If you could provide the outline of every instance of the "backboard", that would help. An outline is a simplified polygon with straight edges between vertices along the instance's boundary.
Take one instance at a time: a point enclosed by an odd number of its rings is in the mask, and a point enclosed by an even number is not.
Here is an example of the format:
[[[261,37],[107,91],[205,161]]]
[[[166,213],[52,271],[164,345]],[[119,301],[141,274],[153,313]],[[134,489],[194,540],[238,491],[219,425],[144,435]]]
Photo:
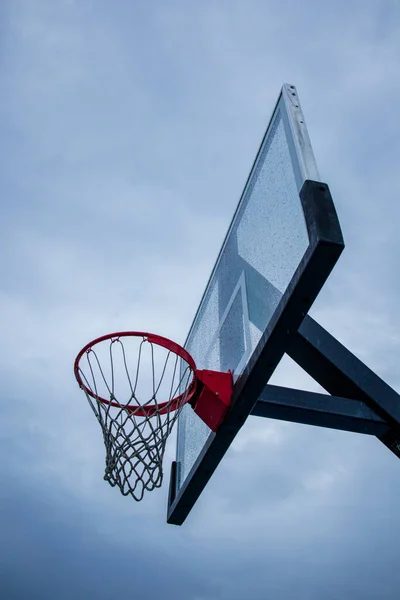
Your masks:
[[[343,249],[340,227],[328,187],[320,181],[296,88],[287,84],[282,89],[235,213],[191,327],[185,345],[199,368],[232,372],[234,383],[232,406],[224,422],[216,433],[211,432],[187,404],[181,412],[178,423],[176,461],[172,464],[167,522],[180,525],[185,519],[238,432],[253,409],[259,396],[285,352]]]

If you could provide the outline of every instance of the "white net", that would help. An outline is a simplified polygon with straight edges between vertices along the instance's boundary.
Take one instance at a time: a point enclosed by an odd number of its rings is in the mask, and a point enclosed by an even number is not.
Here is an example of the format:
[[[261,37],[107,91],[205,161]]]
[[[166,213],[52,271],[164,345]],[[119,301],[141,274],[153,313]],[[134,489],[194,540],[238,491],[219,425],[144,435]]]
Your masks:
[[[106,459],[104,479],[112,486],[118,486],[123,495],[130,495],[139,502],[146,490],[150,491],[162,485],[163,475],[162,463],[167,439],[193,385],[193,367],[173,351],[159,345],[145,335],[120,334],[96,343],[83,353],[76,368],[77,378],[102,429],[106,453]]]

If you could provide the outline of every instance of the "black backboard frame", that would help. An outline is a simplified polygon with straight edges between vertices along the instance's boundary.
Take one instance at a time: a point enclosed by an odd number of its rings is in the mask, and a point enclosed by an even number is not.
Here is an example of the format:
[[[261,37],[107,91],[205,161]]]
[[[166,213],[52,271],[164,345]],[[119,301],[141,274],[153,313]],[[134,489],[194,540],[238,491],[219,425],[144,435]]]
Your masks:
[[[300,192],[301,201],[309,238],[309,245],[288,287],[282,296],[278,306],[247,366],[235,384],[231,408],[224,422],[216,433],[211,433],[203,449],[182,486],[176,494],[176,462],[172,465],[170,490],[168,503],[167,522],[181,526],[237,434],[252,411],[266,385],[283,356],[290,346],[300,326],[336,263],[344,247],[344,243],[339,222],[328,186],[318,181],[306,180]]]

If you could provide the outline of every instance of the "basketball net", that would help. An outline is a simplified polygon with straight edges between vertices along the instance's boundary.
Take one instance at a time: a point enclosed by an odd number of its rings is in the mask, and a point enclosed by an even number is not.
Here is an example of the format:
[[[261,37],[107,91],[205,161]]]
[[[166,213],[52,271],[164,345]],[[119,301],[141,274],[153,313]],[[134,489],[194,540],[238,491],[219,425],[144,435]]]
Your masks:
[[[118,486],[123,495],[130,495],[137,501],[142,500],[145,490],[149,491],[162,486],[163,474],[162,465],[167,439],[184,405],[193,394],[195,386],[195,365],[189,354],[181,347],[160,336],[137,332],[122,332],[104,336],[85,346],[75,361],[75,375],[102,429],[106,455],[104,479],[112,486]]]

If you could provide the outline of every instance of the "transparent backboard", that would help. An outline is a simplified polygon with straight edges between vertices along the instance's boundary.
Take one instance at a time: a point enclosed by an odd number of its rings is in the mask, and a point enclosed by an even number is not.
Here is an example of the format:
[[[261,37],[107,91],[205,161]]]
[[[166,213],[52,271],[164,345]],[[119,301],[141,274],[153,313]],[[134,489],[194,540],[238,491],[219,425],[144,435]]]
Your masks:
[[[281,300],[293,278],[310,244],[306,220],[299,193],[306,179],[319,181],[319,177],[295,86],[283,85],[280,95],[236,211],[185,343],[185,347],[193,357],[198,368],[225,371],[231,370],[235,383],[246,369]],[[211,432],[190,407],[186,406],[179,417],[177,439],[176,473],[173,484],[174,498],[192,475],[197,460],[207,446]]]

